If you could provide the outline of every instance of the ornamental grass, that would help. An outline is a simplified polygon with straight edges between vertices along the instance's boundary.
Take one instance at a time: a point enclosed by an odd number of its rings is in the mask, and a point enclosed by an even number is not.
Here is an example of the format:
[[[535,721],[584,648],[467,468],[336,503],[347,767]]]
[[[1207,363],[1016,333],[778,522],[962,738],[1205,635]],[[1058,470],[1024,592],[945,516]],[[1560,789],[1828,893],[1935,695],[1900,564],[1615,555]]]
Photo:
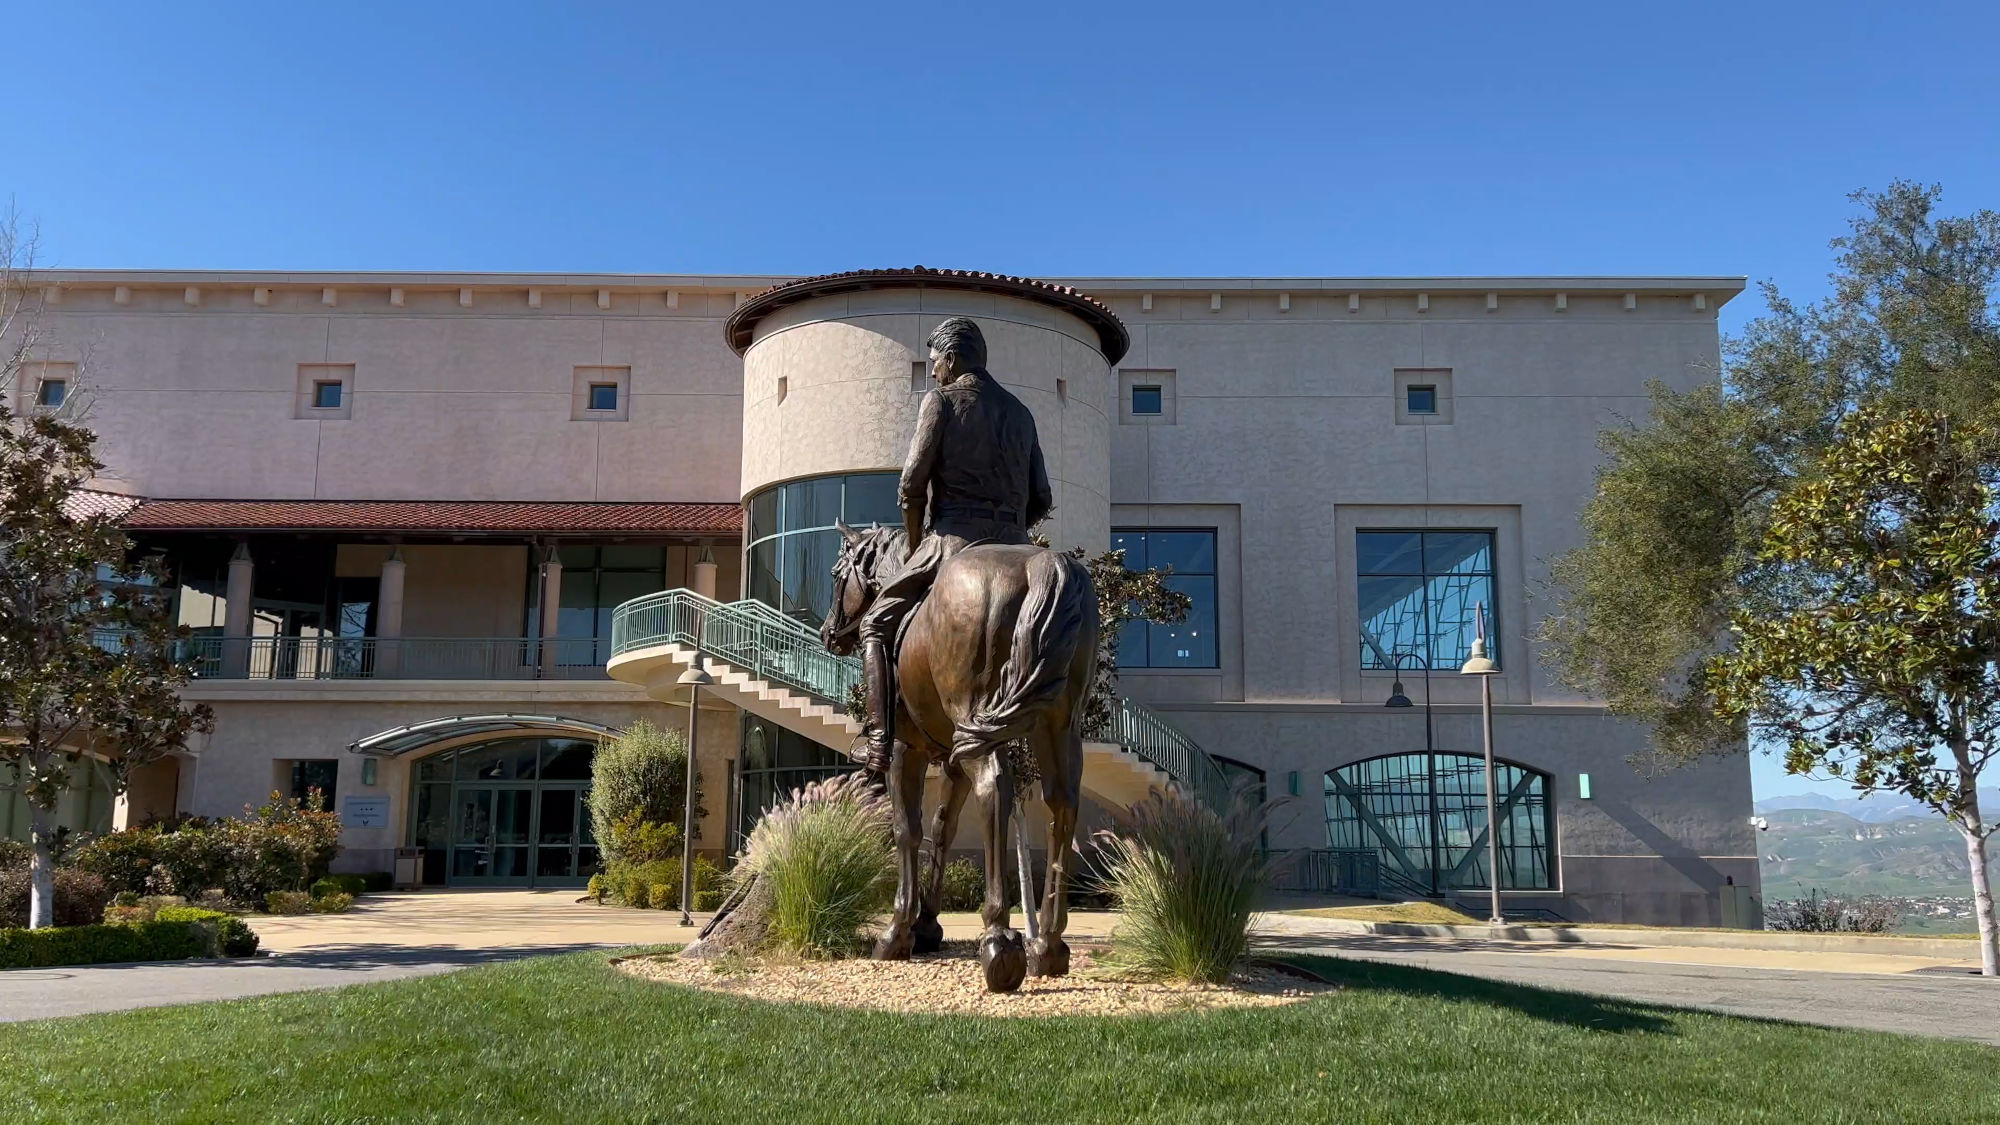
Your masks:
[[[1101,888],[1114,897],[1122,916],[1111,937],[1110,964],[1120,971],[1140,976],[1194,983],[1223,983],[1248,950],[1250,921],[1270,880],[1270,863],[1259,842],[1271,805],[1258,803],[1245,791],[1235,795],[1227,812],[1221,814],[1177,792],[1157,793],[1115,817],[1113,829],[1098,833]]]
[[[769,886],[768,934],[772,945],[810,959],[851,956],[866,946],[865,928],[892,903],[896,879],[888,801],[871,791],[858,772],[812,784],[765,813],[751,833],[736,878],[757,877]]]

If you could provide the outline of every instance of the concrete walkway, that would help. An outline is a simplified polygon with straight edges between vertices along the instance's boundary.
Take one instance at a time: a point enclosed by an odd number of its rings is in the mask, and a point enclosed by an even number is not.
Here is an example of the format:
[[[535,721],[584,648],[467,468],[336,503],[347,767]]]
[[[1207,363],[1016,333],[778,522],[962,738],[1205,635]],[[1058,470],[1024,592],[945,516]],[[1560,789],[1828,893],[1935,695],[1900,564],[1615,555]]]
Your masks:
[[[1538,987],[1561,989],[1640,1002],[1703,1009],[1743,1016],[1935,1037],[1963,1038],[2000,1045],[2000,980],[1979,977],[1977,960],[1878,954],[1601,944],[1584,945],[1375,935],[1328,930],[1307,917],[1266,917],[1261,938],[1267,947],[1344,958],[1387,962]]]

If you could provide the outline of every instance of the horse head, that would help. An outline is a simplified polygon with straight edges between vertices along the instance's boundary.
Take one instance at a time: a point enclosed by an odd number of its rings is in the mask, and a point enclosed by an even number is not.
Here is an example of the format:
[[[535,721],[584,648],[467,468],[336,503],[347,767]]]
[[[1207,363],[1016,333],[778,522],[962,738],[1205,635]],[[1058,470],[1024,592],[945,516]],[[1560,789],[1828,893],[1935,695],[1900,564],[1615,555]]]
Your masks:
[[[831,606],[820,630],[822,641],[827,650],[841,656],[851,655],[859,645],[859,629],[862,619],[880,593],[891,553],[884,549],[903,534],[899,529],[876,527],[856,529],[837,521],[836,526],[843,540],[839,555],[832,570],[834,585]]]

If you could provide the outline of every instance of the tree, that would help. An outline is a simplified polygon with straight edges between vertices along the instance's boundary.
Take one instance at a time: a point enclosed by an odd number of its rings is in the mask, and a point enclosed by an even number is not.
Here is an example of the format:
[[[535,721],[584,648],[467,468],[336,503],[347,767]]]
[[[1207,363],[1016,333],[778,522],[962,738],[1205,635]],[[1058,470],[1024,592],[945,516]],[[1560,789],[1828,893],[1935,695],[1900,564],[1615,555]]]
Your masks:
[[[94,437],[79,419],[80,399],[57,411],[13,408],[19,383],[42,344],[21,267],[30,256],[11,217],[0,223],[0,260],[9,270],[0,281],[0,336],[9,342],[0,370],[0,725],[8,734],[0,746],[0,762],[14,763],[31,813],[32,887],[29,925],[35,928],[52,924],[57,804],[86,755],[105,765],[116,791],[123,791],[133,769],[185,747],[189,734],[212,728],[208,707],[183,708],[176,690],[190,674],[177,657],[178,630],[155,563],[136,558],[115,513],[80,503],[85,485],[102,467],[93,454]]]
[[[2000,454],[2000,325],[1994,317],[1995,280],[2000,271],[2000,213],[1985,210],[1960,219],[1934,215],[1941,189],[1897,181],[1882,192],[1856,193],[1861,212],[1836,248],[1831,297],[1814,305],[1798,306],[1766,284],[1767,313],[1727,346],[1725,369],[1712,381],[1685,392],[1654,386],[1650,423],[1606,432],[1596,494],[1582,513],[1583,545],[1552,563],[1556,610],[1540,630],[1556,672],[1568,685],[1604,699],[1610,711],[1651,722],[1650,764],[1668,766],[1709,754],[1744,752],[1746,726],[1771,719],[1740,683],[1726,700],[1717,691],[1728,666],[1711,659],[1742,643],[1732,624],[1789,618],[1810,592],[1842,605],[1866,589],[1831,550],[1814,547],[1810,565],[1789,553],[1806,547],[1777,521],[1860,443],[1896,439],[1911,457],[1948,448],[1915,444],[1907,433],[1870,435],[1874,426],[1915,413],[1951,429],[1953,450],[1965,445],[1983,466]],[[1895,785],[1895,774],[1878,769],[1840,774],[1864,792]],[[1787,746],[1787,767],[1800,772],[1831,765],[1835,758],[1793,754]],[[1773,662],[1770,688],[1782,694],[1785,667]],[[1802,574],[1819,572],[1824,589],[1801,590]],[[1881,695],[1874,703],[1889,709],[1899,701]],[[1864,681],[1843,691],[1877,692]]]
[[[1764,599],[1733,614],[1734,645],[1705,659],[1700,679],[1713,691],[1719,717],[1747,720],[1784,748],[1787,771],[1844,777],[1865,791],[1894,790],[1942,815],[1963,836],[1970,864],[1984,973],[2000,975],[1985,843],[1995,828],[1983,819],[1976,786],[2000,735],[2000,463],[1989,436],[1938,411],[1863,409],[1846,420],[1824,455],[1773,505],[1758,562],[1770,575]]]
[[[1135,571],[1125,567],[1123,550],[1110,550],[1087,560],[1083,548],[1072,548],[1067,554],[1085,562],[1099,601],[1100,630],[1094,681],[1083,721],[1083,730],[1092,736],[1108,733],[1117,699],[1118,649],[1125,625],[1135,620],[1174,625],[1185,620],[1192,607],[1191,597],[1167,584],[1172,568],[1157,568]]]

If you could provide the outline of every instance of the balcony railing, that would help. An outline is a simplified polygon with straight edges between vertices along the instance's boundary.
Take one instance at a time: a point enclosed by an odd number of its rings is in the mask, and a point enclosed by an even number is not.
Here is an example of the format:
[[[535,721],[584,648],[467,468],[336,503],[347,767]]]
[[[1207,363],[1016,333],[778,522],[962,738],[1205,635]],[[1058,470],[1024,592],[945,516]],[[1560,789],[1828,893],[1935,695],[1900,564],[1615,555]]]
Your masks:
[[[608,641],[589,638],[362,638],[265,636],[248,638],[199,637],[187,642],[184,659],[192,663],[196,679],[323,680],[417,679],[426,680],[598,680],[606,678],[604,663],[610,653]]]

